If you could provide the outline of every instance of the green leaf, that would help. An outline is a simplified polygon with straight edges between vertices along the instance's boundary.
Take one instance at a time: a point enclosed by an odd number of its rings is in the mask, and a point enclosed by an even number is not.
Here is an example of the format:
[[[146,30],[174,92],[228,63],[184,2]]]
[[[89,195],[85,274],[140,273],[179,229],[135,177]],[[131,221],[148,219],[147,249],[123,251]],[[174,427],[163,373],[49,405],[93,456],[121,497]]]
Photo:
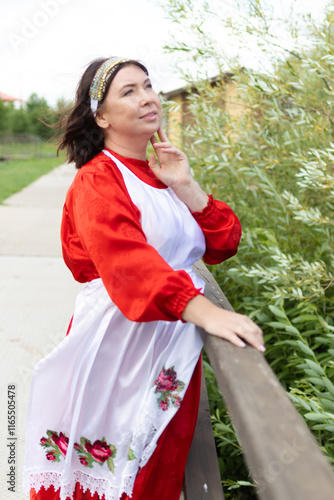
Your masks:
[[[255,485],[249,482],[250,481],[238,480],[237,483],[238,484],[241,486],[250,486],[254,487]]]
[[[322,423],[324,424],[313,424],[312,427],[313,430],[327,430],[328,424]]]
[[[301,334],[300,333],[297,328],[296,328],[291,325],[287,325],[286,327],[286,331],[293,334],[297,335]]]
[[[288,393],[288,395],[296,405],[299,404],[303,406],[307,411],[311,412],[313,410],[305,399],[296,395],[297,394]]]
[[[326,377],[325,376],[322,380],[324,385],[330,393],[334,396],[334,386],[332,382]]]
[[[309,367],[319,375],[321,376],[325,376],[326,375],[324,371],[320,365],[319,365],[315,362],[311,360],[307,359],[305,359],[305,361]]]
[[[323,378],[315,377],[307,377],[307,380],[311,383],[317,386],[325,387],[324,379]]]
[[[286,328],[288,325],[284,323],[278,322],[269,322],[268,325],[276,329],[281,329],[286,330]]]
[[[317,316],[310,314],[303,314],[297,317],[292,320],[292,323],[303,323],[314,320],[314,321],[319,320],[318,316]]]
[[[85,446],[86,443],[90,443],[91,445],[91,441],[88,439],[82,436],[80,439],[80,442],[84,448]]]
[[[300,349],[306,354],[312,356],[314,356],[312,349],[311,349],[305,344],[299,340],[296,341],[296,342]]]
[[[113,473],[114,473],[114,466],[113,457],[109,457],[106,462],[109,470]]]
[[[277,307],[272,305],[269,305],[269,309],[272,311],[275,316],[280,318],[287,319],[287,317],[284,311],[283,311]]]
[[[117,447],[114,445],[110,444],[108,445],[112,452],[112,458],[115,458],[117,454]]]
[[[181,392],[183,389],[185,385],[184,382],[183,382],[179,380],[177,380],[177,382],[178,386],[176,390],[177,392]]]
[[[312,377],[317,377],[318,373],[311,369],[305,368],[304,367],[304,371],[307,376]]]
[[[325,410],[328,411],[334,412],[334,401],[326,398],[320,398],[320,401]]]
[[[132,449],[133,448],[129,448],[128,453],[128,461],[131,461],[137,459],[137,458],[134,453]]]
[[[212,367],[207,361],[203,359],[203,364],[204,368],[207,372],[213,374],[211,375],[215,375],[215,373]]]
[[[222,423],[214,423],[214,426],[215,430],[218,430],[222,432],[228,432],[230,433],[234,431],[226,425]]]
[[[327,419],[326,415],[321,413],[316,413],[312,412],[310,413],[306,413],[304,416],[306,419],[314,421],[323,421]]]
[[[279,322],[269,322],[268,325],[273,327],[277,329],[283,329],[288,332],[296,335],[300,335],[299,331],[294,327],[292,325],[286,324]]]
[[[317,413],[321,411],[321,409],[318,404],[315,403],[317,402],[313,401],[315,400],[309,399],[309,404],[311,405],[313,412]]]

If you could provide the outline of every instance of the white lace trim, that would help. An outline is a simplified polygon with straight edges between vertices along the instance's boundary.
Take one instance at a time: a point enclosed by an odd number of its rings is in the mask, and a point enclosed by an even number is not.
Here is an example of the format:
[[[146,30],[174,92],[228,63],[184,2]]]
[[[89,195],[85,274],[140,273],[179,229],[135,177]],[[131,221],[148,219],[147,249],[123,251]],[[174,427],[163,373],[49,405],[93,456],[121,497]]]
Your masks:
[[[141,458],[140,462],[140,466],[141,468],[145,466],[153,453],[156,447],[156,443],[152,443],[146,447]]]
[[[76,482],[80,483],[81,487],[85,493],[88,489],[93,497],[96,492],[101,500],[104,494],[106,500],[118,500],[122,495],[124,493],[130,497],[132,497],[133,488],[136,476],[136,474],[123,478],[122,483],[120,488],[113,487],[108,480],[95,478],[80,471],[75,471],[71,483],[64,485],[61,481],[62,475],[54,472],[32,473],[25,475],[23,485],[25,493],[28,495],[33,487],[37,493],[43,486],[46,490],[52,485],[56,491],[60,489],[60,500],[68,500],[68,496],[72,500]]]
[[[139,465],[140,468],[144,467],[150,458],[154,451],[156,447],[157,437],[157,428],[154,424],[152,420],[152,411],[151,414],[146,410],[142,416],[140,421],[134,431],[133,438],[131,444],[131,448],[134,450],[138,450],[138,456],[140,456]],[[154,404],[154,409],[156,405],[156,399],[153,395]],[[170,417],[164,427],[169,424]]]
[[[153,418],[145,412],[138,427],[135,432],[135,435],[131,443],[131,447],[135,450],[139,449],[143,450],[136,471],[130,475],[124,475],[121,479],[120,487],[115,487],[106,479],[98,478],[80,471],[74,471],[71,482],[66,484],[62,483],[62,474],[57,472],[47,471],[36,473],[28,473],[24,474],[23,483],[24,492],[28,495],[33,487],[37,493],[43,486],[46,490],[52,485],[56,491],[60,489],[60,500],[65,500],[72,499],[76,483],[79,482],[84,492],[89,490],[93,497],[96,492],[101,500],[105,495],[105,500],[119,500],[124,492],[131,498],[136,477],[139,469],[145,466],[151,457],[157,445],[157,429],[151,420]]]

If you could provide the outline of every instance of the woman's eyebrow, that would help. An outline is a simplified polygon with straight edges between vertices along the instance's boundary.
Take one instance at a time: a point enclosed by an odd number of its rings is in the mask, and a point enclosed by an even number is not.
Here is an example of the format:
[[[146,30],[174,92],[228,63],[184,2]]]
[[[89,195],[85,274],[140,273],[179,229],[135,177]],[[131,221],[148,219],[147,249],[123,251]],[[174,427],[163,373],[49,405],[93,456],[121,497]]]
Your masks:
[[[124,88],[130,87],[132,88],[137,86],[138,85],[142,85],[139,83],[127,83],[121,86],[120,90],[126,89]],[[150,83],[150,78],[148,78],[143,82],[144,86],[146,83]]]

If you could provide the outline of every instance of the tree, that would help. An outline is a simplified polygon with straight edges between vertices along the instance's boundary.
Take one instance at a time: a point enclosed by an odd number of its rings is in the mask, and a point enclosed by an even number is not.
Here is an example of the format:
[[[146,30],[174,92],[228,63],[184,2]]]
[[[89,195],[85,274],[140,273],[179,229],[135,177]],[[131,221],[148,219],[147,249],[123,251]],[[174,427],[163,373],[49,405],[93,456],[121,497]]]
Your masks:
[[[196,176],[214,195],[230,204],[242,220],[243,234],[238,255],[212,271],[237,311],[250,315],[264,330],[267,347],[266,357],[330,461],[334,462],[334,293],[334,115],[334,42],[333,38],[334,2],[329,2],[322,20],[298,13],[298,3],[292,2],[291,11],[285,18],[277,15],[277,5],[264,0],[251,0],[238,3],[237,14],[228,18],[223,10],[225,5],[197,0],[170,0],[165,6],[166,12],[180,27],[178,38],[168,45],[169,52],[187,55],[188,69],[182,73],[191,86],[196,82],[196,92],[190,95],[190,108],[194,119],[186,129],[188,153]],[[220,463],[225,484],[235,487],[248,478],[240,460],[236,462],[235,453],[242,455],[229,420],[217,394],[211,371],[207,368],[214,430],[220,453]],[[225,89],[223,75],[220,84],[212,86],[203,69],[222,75],[227,70],[232,73],[237,92],[233,99],[239,113],[227,113],[224,107]],[[223,47],[218,40],[228,33]],[[231,498],[241,498],[235,490]]]
[[[29,115],[24,108],[19,108],[17,109],[12,109],[10,116],[10,131],[12,134],[35,133],[31,128],[31,123]]]
[[[9,120],[9,116],[11,109],[12,108],[7,105],[6,105],[2,99],[0,99],[0,135],[8,130]]]
[[[26,103],[26,108],[30,123],[29,132],[41,137],[44,139],[49,139],[53,134],[53,130],[46,125],[51,125],[56,122],[55,112],[49,106],[47,102],[43,97],[39,97],[36,93],[31,94],[31,95]]]
[[[17,109],[13,106],[13,103],[4,103],[0,98],[0,133],[5,134],[12,134],[25,133],[35,135],[46,140],[50,138],[54,135],[54,131],[51,126],[57,121],[57,112],[50,107],[45,99],[40,97],[34,92],[29,98],[25,106]]]

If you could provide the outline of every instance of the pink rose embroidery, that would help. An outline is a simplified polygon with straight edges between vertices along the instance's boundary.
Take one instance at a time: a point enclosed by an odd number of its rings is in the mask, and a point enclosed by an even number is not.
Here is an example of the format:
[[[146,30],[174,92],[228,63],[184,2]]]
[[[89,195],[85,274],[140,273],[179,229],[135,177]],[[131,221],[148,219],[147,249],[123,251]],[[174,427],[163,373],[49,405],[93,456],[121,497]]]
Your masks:
[[[179,407],[182,400],[180,396],[175,393],[181,392],[185,384],[181,381],[177,379],[177,374],[173,366],[168,369],[164,367],[157,378],[155,382],[155,393],[160,393],[160,397],[158,399],[158,405],[163,411],[167,411],[171,406]]]
[[[67,451],[69,439],[61,432],[60,431],[59,436],[55,433],[53,434],[52,439],[54,442],[58,447],[61,454],[65,457]]]
[[[114,463],[113,461],[115,457],[117,452],[117,448],[113,445],[107,442],[106,438],[102,438],[102,440],[97,440],[92,443],[90,440],[81,436],[80,443],[76,442],[74,445],[74,449],[78,452],[79,456],[80,463],[86,467],[93,468],[94,462],[97,463],[101,466],[106,463],[110,471],[114,473]]]
[[[107,444],[108,443],[98,440],[97,440],[92,444],[88,442],[85,445],[85,447],[89,453],[91,453],[95,461],[102,463],[112,456],[112,452],[110,448]]]
[[[114,459],[118,449],[113,445],[107,442],[106,438],[104,437],[100,440],[96,440],[92,443],[88,438],[81,437],[80,442],[75,442],[73,448],[79,455],[79,462],[85,467],[93,468],[95,462],[102,466],[106,463],[110,471],[114,473]],[[60,462],[61,459],[66,456],[69,442],[69,439],[64,432],[56,432],[51,430],[47,430],[46,433],[48,437],[43,436],[40,440],[40,445],[46,449],[46,459],[49,461]],[[131,449],[132,456],[128,460],[132,460],[136,458]]]
[[[181,401],[182,401],[180,397],[178,396],[175,397],[174,405],[178,407],[180,407]]]
[[[176,373],[173,369],[169,368],[171,369],[161,371],[156,381],[156,384],[158,391],[162,392],[169,391],[173,391],[177,390],[178,384],[176,378]]]
[[[68,445],[69,440],[65,433],[62,432],[58,433],[54,431],[49,430],[48,429],[46,433],[48,437],[43,436],[40,440],[40,444],[46,451],[46,456],[47,460],[52,461],[59,462],[61,458],[66,456]]]
[[[166,411],[168,408],[168,402],[161,400],[159,402],[160,408],[164,411]]]

